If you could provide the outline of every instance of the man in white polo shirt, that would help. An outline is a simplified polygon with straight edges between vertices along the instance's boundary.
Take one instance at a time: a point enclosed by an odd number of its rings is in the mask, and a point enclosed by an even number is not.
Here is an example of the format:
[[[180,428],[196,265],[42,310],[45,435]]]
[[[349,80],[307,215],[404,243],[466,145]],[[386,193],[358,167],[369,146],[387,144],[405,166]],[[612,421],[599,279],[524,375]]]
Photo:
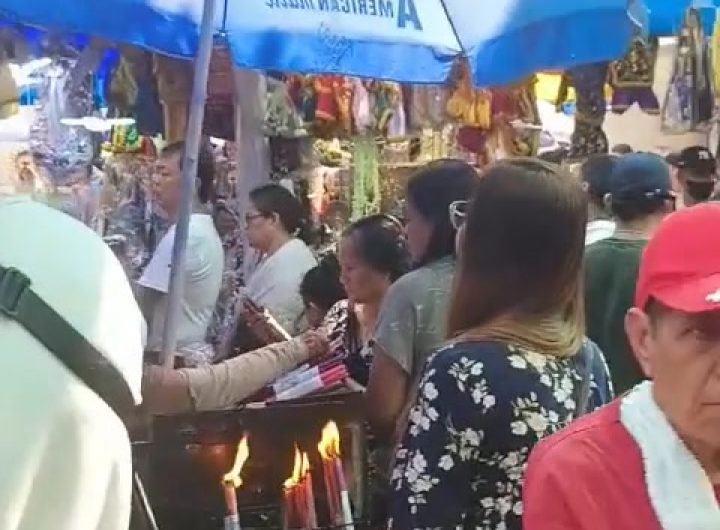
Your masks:
[[[187,240],[185,274],[177,334],[178,359],[184,366],[193,366],[210,362],[214,352],[205,339],[221,286],[224,263],[224,254],[222,244],[211,215],[203,212],[212,195],[214,174],[213,154],[206,146],[202,146],[199,154],[195,196]],[[149,332],[147,350],[151,352],[160,352],[166,316],[171,264],[175,233],[174,223],[161,240],[138,283],[142,287],[141,304],[149,325]],[[159,205],[173,224],[177,219],[181,198],[181,166],[184,149],[184,143],[171,144],[163,150],[157,165],[159,184],[156,197]]]

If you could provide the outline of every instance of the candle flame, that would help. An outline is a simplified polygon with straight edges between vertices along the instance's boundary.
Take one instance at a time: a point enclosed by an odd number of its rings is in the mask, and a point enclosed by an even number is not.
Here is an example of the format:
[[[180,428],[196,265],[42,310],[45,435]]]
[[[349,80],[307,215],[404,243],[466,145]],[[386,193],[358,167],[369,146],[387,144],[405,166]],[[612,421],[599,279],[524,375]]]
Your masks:
[[[235,489],[242,485],[242,480],[240,476],[241,471],[245,463],[249,457],[249,450],[248,439],[247,435],[242,437],[239,443],[234,463],[231,470],[223,476],[223,484],[232,484]]]
[[[302,478],[306,477],[310,472],[310,468],[309,459],[307,452],[303,452],[302,455],[302,460],[301,469],[300,473]]]
[[[318,449],[323,459],[328,459],[335,458],[340,456],[340,437],[337,425],[334,421],[329,421],[322,430],[321,439],[318,445]]]
[[[284,487],[287,489],[299,484],[300,480],[304,476],[303,471],[303,458],[297,445],[296,444],[294,459],[292,475],[284,482]]]

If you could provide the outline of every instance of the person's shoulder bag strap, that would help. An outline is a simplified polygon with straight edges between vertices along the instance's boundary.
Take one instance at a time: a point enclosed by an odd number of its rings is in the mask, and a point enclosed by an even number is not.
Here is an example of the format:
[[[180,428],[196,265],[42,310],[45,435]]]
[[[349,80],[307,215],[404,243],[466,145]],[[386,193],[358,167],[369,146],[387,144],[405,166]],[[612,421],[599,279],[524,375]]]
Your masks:
[[[584,358],[583,367],[583,377],[580,389],[578,402],[577,415],[578,417],[583,415],[589,411],[591,392],[592,372],[595,355],[595,345],[588,340],[585,340],[581,351]]]
[[[0,316],[14,320],[43,345],[59,361],[107,404],[123,422],[135,406],[134,400],[128,384],[117,369],[78,331],[31,289],[31,280],[18,269],[0,266]],[[138,473],[133,473],[133,484],[132,509],[130,529],[157,530],[157,524]]]
[[[36,339],[68,369],[110,406],[122,420],[136,406],[129,386],[116,367],[109,362],[92,344],[36,293],[31,289],[31,281],[21,270],[0,266],[0,316],[14,320]]]

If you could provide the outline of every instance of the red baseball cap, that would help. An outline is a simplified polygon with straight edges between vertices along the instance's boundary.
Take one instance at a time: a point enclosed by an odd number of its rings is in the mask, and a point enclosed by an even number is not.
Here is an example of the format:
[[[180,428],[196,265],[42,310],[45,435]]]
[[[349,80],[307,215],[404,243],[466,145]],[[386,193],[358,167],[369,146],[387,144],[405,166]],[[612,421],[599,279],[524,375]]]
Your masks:
[[[635,298],[635,306],[643,309],[652,298],[669,308],[688,313],[695,313],[720,310],[720,203],[707,203],[678,211],[671,215],[662,222],[653,237],[646,246],[641,259]]]

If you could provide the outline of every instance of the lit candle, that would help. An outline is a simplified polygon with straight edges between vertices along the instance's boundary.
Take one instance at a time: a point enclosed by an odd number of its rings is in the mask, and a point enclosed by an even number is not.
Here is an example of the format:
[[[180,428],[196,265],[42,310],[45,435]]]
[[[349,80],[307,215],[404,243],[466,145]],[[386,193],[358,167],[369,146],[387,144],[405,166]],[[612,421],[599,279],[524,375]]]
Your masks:
[[[239,518],[236,489],[242,485],[240,474],[243,466],[249,457],[249,449],[247,436],[243,436],[239,443],[232,469],[223,476],[222,482],[226,507],[226,514],[224,520],[224,530],[240,530]]]

